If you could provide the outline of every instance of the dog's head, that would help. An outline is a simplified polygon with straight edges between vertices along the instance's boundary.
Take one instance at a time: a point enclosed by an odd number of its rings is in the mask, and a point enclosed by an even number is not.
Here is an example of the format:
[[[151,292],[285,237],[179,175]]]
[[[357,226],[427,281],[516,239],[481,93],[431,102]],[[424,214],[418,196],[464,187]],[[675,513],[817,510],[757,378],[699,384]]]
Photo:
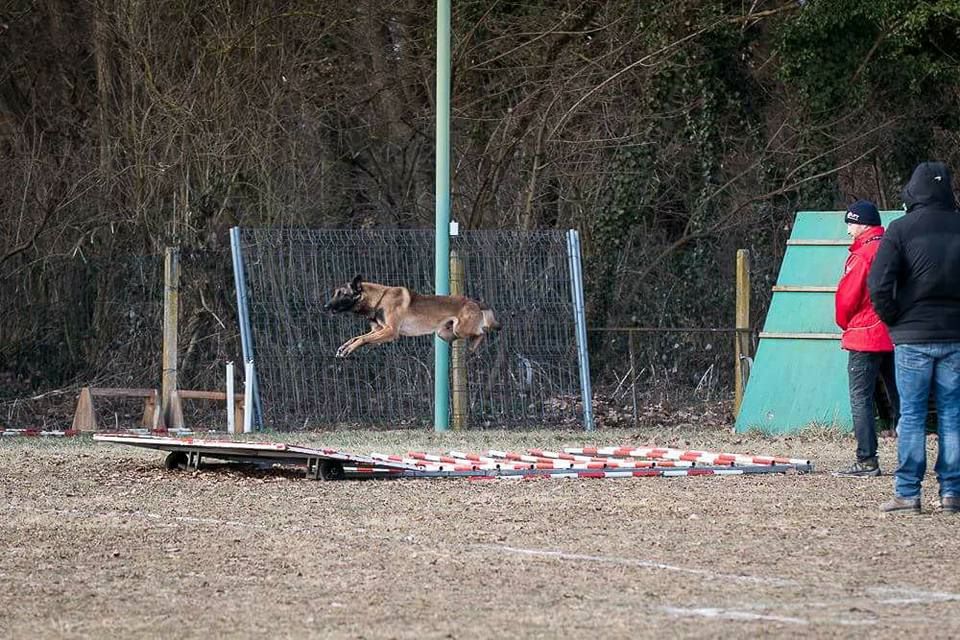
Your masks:
[[[361,300],[363,293],[361,275],[356,275],[352,281],[343,286],[336,289],[330,299],[323,307],[324,311],[331,313],[336,313],[352,311]]]

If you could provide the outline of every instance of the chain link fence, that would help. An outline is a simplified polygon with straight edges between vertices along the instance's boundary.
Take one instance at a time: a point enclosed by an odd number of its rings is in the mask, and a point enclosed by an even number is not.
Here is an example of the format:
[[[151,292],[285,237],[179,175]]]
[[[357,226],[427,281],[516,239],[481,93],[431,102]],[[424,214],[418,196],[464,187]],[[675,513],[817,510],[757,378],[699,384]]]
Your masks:
[[[429,426],[433,418],[434,336],[404,337],[391,343],[363,348],[344,360],[334,356],[339,345],[368,329],[366,320],[355,316],[326,316],[321,308],[335,289],[360,274],[367,281],[407,287],[421,294],[434,293],[434,231],[408,230],[351,230],[243,229],[241,239],[255,359],[266,427],[281,429],[304,429],[333,424],[365,424],[391,428]],[[451,238],[451,288],[491,306],[503,327],[472,354],[458,351],[459,343],[454,343],[452,418],[472,427],[574,426],[580,423],[579,374],[567,239],[563,232],[470,231]]]
[[[646,413],[659,411],[664,407],[687,406],[729,400],[734,378],[734,328],[691,328],[621,327],[617,328],[589,328],[591,351],[599,365],[594,371],[597,411],[605,424],[643,424]]]
[[[160,255],[83,257],[79,255],[21,262],[0,275],[0,372],[0,424],[68,427],[77,393],[82,386],[160,388],[161,373],[164,257]],[[179,317],[180,341],[178,368],[179,386],[186,389],[222,389],[224,382],[223,364],[229,360],[240,361],[239,334],[236,317],[230,254],[224,251],[182,252]],[[98,400],[98,412],[120,425],[142,412],[142,400]],[[210,408],[194,405],[186,408],[190,419],[210,412]]]

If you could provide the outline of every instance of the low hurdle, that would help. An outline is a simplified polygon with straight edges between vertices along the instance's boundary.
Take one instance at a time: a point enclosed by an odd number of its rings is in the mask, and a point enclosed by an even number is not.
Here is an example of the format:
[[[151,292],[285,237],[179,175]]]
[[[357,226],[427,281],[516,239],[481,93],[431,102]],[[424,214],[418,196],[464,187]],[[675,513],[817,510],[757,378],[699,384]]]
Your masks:
[[[215,391],[189,390],[176,389],[171,392],[170,407],[170,428],[177,430],[184,429],[183,400],[200,400],[227,403],[228,397],[227,392]],[[234,401],[233,405],[234,418],[231,422],[234,426],[233,433],[243,433],[245,406],[245,394],[234,394]]]
[[[156,389],[144,388],[104,388],[87,386],[82,388],[79,395],[71,430],[81,432],[90,432],[98,430],[96,413],[94,401],[94,397],[121,398],[131,397],[144,399],[144,404],[141,422],[141,426],[145,429],[156,429],[161,422],[160,413],[159,393]]]

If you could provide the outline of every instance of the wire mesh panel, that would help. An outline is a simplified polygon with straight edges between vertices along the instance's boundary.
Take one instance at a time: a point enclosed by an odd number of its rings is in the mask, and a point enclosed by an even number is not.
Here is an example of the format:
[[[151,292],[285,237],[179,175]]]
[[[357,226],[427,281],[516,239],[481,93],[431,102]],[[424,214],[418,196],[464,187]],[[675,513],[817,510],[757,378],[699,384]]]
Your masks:
[[[0,279],[0,368],[25,372],[52,386],[68,384],[74,377],[96,378],[98,383],[131,386],[145,385],[149,375],[150,354],[159,353],[158,327],[162,305],[162,256],[126,256],[85,259],[55,258],[26,264]]]
[[[503,328],[491,341],[466,358],[465,372],[469,399],[466,422],[477,426],[494,427],[514,424],[552,426],[574,426],[580,418],[575,402],[579,397],[579,372],[566,240],[563,232],[532,232],[472,231],[457,237],[452,245],[456,250],[455,260],[463,260],[464,294],[487,303],[493,308]]]
[[[347,340],[368,330],[367,320],[355,315],[326,316],[321,308],[336,287],[342,286],[359,274],[367,281],[406,287],[423,294],[434,293],[434,234],[432,230],[349,230],[244,229],[241,236],[253,344],[266,427],[281,429],[299,429],[335,424],[369,424],[395,427],[431,425],[433,417],[433,336],[403,337],[389,344],[363,347],[347,358],[335,358],[336,349]],[[490,304],[503,328],[472,353],[464,355],[462,368],[452,373],[466,384],[465,424],[478,427],[575,425],[578,420],[579,376],[567,246],[562,232],[523,233],[475,231],[451,238],[452,255],[463,278],[463,294]]]

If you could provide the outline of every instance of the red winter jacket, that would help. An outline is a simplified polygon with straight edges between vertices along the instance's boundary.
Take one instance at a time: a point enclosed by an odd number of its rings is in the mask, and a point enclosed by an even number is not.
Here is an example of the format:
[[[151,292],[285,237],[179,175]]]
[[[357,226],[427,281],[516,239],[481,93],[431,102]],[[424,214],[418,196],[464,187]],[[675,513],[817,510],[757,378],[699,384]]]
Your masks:
[[[893,345],[886,326],[881,322],[871,302],[866,282],[869,271],[880,246],[884,231],[884,227],[878,226],[868,230],[854,240],[849,249],[850,253],[845,265],[844,272],[838,284],[835,300],[835,315],[836,323],[843,331],[841,345],[843,349],[854,351],[881,352],[893,351]]]

